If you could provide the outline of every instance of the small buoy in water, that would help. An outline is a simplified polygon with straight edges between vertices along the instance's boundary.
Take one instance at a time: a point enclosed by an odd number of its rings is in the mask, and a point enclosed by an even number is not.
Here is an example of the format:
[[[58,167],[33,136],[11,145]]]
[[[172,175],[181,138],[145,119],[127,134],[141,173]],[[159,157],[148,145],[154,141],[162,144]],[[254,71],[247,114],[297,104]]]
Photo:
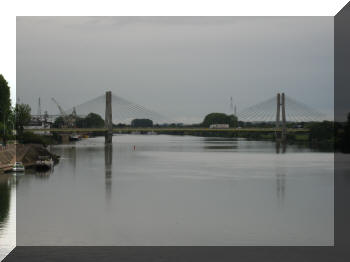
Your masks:
[[[133,148],[134,148],[135,151],[136,147],[135,144]]]

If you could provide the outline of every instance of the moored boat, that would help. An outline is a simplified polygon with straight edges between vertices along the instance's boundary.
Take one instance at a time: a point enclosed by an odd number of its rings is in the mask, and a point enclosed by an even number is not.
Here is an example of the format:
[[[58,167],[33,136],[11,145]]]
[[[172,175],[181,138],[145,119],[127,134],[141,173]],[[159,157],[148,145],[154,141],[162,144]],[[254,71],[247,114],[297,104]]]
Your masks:
[[[77,141],[81,140],[81,136],[77,134],[72,134],[69,138],[70,141]]]
[[[23,164],[21,163],[23,162],[17,162],[13,165],[12,170],[12,171],[17,172],[24,172],[25,170],[25,168]]]
[[[36,160],[35,166],[37,170],[47,170],[51,169],[54,165],[54,162],[51,157],[47,156],[39,156],[37,162]]]

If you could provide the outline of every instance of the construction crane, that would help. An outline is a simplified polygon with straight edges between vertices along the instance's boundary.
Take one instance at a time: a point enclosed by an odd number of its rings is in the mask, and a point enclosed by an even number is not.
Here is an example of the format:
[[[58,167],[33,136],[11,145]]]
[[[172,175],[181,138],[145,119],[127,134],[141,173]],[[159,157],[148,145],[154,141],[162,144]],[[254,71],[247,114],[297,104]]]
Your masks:
[[[52,100],[57,106],[60,112],[63,117],[66,117],[67,115],[65,112],[55,99],[56,98],[51,97],[53,98],[51,98]]]
[[[56,104],[59,110],[61,115],[63,118],[65,126],[70,127],[74,127],[76,122],[76,111],[74,107],[73,110],[72,114],[68,115],[59,104],[55,99],[55,98],[52,97],[52,101]]]

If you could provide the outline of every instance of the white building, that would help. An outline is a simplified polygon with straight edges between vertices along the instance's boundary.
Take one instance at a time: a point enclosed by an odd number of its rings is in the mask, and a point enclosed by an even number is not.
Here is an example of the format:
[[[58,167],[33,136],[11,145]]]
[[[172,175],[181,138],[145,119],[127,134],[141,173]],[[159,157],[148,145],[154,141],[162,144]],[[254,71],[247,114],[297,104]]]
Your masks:
[[[209,126],[209,128],[214,129],[225,129],[229,128],[229,124],[213,124]]]
[[[47,121],[43,121],[35,119],[32,119],[29,123],[28,125],[24,126],[24,130],[31,131],[29,130],[38,129],[47,129],[51,128],[52,123]],[[50,135],[52,134],[48,131],[42,130],[44,131],[36,131],[32,132],[35,134],[42,135]]]

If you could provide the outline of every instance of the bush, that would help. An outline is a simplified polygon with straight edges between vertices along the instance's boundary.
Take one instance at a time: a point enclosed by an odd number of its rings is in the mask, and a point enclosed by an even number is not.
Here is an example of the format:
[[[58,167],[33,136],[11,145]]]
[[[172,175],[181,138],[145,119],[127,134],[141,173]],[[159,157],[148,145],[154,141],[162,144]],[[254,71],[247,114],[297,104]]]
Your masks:
[[[323,141],[330,140],[334,139],[334,123],[329,121],[322,121],[324,122],[312,123],[310,126],[310,135],[309,137],[311,141]]]
[[[17,138],[21,143],[26,144],[31,143],[36,144],[40,144],[44,146],[46,146],[50,144],[54,144],[58,142],[54,139],[54,137],[42,135],[35,134],[31,132],[24,132],[22,135],[17,137]]]

